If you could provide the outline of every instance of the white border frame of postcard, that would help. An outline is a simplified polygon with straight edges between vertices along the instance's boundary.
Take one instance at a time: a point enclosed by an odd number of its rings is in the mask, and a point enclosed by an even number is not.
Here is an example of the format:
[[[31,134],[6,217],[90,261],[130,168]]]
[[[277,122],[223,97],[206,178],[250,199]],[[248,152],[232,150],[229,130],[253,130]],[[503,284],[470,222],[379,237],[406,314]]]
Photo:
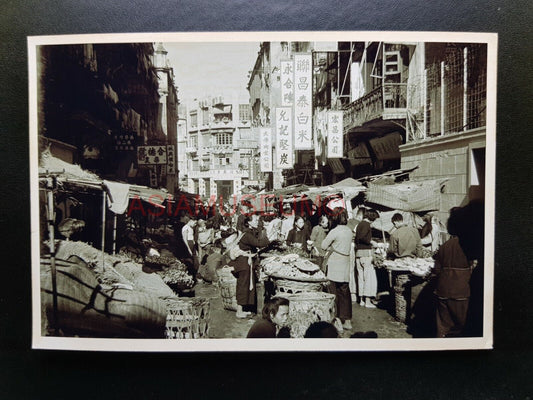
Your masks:
[[[29,86],[30,166],[32,269],[32,348],[37,349],[49,349],[103,351],[207,351],[390,351],[491,349],[493,344],[494,236],[496,130],[497,48],[498,35],[494,33],[348,31],[341,32],[214,32],[158,33],[94,34],[28,37]],[[39,251],[38,161],[37,126],[37,67],[36,50],[38,45],[96,43],[164,42],[176,41],[180,42],[287,41],[382,41],[405,42],[411,41],[436,42],[487,43],[487,119],[486,123],[485,244],[484,307],[483,336],[471,338],[421,339],[416,338],[404,339],[208,339],[184,340],[152,339],[112,339],[45,337],[41,335]]]

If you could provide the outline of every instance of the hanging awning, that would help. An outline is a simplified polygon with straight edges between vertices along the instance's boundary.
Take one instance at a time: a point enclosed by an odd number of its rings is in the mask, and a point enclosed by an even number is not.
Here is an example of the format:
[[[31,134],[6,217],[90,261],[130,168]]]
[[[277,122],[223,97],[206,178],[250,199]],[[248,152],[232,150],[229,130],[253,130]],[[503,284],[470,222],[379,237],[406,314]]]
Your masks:
[[[155,206],[162,207],[165,201],[173,201],[173,196],[165,190],[150,188],[149,187],[102,180],[98,175],[83,169],[78,165],[70,164],[55,157],[48,151],[44,151],[41,155],[39,170],[39,174],[43,178],[51,174],[55,175],[59,183],[99,190],[105,190],[108,194],[110,209],[116,213],[121,214],[125,212],[123,204],[117,207],[113,197],[120,198],[124,197],[119,193],[127,191],[128,199],[138,198]]]
[[[436,210],[440,209],[441,192],[441,188],[448,179],[441,179],[437,180],[411,181],[388,185],[382,185],[369,182],[365,201],[397,210],[418,212]]]

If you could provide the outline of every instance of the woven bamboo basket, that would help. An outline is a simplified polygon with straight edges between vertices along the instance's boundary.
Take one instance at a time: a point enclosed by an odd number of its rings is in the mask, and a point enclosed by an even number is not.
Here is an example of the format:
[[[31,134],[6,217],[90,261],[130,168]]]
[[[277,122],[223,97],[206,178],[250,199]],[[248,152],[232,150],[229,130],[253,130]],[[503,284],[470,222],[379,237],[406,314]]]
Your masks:
[[[407,310],[408,306],[406,296],[406,290],[405,286],[409,281],[409,277],[407,274],[397,275],[395,282],[394,290],[395,296],[395,300],[394,302],[395,308],[394,312],[395,318],[401,322],[405,323],[407,319]]]
[[[224,309],[233,311],[237,311],[236,287],[237,280],[235,278],[231,279],[230,278],[226,278],[219,281],[219,286]]]
[[[289,315],[288,324],[291,330],[291,337],[298,338],[303,338],[307,329],[313,322],[322,321],[332,322],[336,316],[335,295],[321,292],[303,292],[296,294],[277,294],[276,297],[283,297],[289,299]]]
[[[208,337],[209,319],[210,304],[208,299],[202,298],[193,298],[189,299],[179,298],[167,299],[166,339],[195,339]]]
[[[290,280],[280,279],[275,279],[276,293],[279,294],[295,294],[307,292],[321,292],[323,287],[321,283],[313,282],[306,282]]]

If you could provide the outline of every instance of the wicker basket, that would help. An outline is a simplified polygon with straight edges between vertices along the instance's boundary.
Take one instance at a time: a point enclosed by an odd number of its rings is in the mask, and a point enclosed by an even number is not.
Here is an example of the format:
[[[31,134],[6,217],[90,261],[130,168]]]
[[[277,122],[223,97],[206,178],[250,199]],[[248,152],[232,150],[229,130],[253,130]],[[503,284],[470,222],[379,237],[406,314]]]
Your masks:
[[[210,304],[208,299],[202,298],[182,299],[184,298],[174,298],[172,299],[167,299],[167,310],[166,333],[166,338],[171,339],[189,339],[208,338],[209,318]]]
[[[396,319],[401,322],[405,323],[407,320],[407,313],[408,305],[406,295],[406,285],[409,281],[409,276],[406,274],[401,274],[396,277],[395,281],[394,290],[395,295],[394,300],[394,304],[395,308],[394,313]]]
[[[321,321],[333,322],[336,314],[335,299],[335,295],[321,292],[303,292],[296,294],[277,294],[276,297],[283,297],[289,299],[289,319],[288,324],[291,330],[291,337],[298,338],[303,338],[308,327],[314,322]]]
[[[219,281],[219,286],[224,309],[233,311],[237,311],[236,287],[237,280],[235,278],[231,279],[230,278],[226,278]]]
[[[313,282],[305,282],[290,280],[281,279],[277,279],[274,281],[276,289],[276,294],[296,294],[306,292],[322,292],[323,287],[321,283]]]

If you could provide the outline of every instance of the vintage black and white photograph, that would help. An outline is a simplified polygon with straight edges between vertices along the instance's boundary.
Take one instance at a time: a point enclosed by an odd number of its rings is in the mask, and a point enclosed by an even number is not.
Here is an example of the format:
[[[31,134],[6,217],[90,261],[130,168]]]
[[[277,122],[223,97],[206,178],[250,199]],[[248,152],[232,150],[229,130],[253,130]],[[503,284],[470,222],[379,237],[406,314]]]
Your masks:
[[[122,34],[32,37],[28,38],[32,207],[33,347],[55,349],[157,351],[304,350],[418,350],[483,349],[492,348],[494,175],[496,122],[496,34],[467,33],[375,32],[249,32],[245,33]]]

